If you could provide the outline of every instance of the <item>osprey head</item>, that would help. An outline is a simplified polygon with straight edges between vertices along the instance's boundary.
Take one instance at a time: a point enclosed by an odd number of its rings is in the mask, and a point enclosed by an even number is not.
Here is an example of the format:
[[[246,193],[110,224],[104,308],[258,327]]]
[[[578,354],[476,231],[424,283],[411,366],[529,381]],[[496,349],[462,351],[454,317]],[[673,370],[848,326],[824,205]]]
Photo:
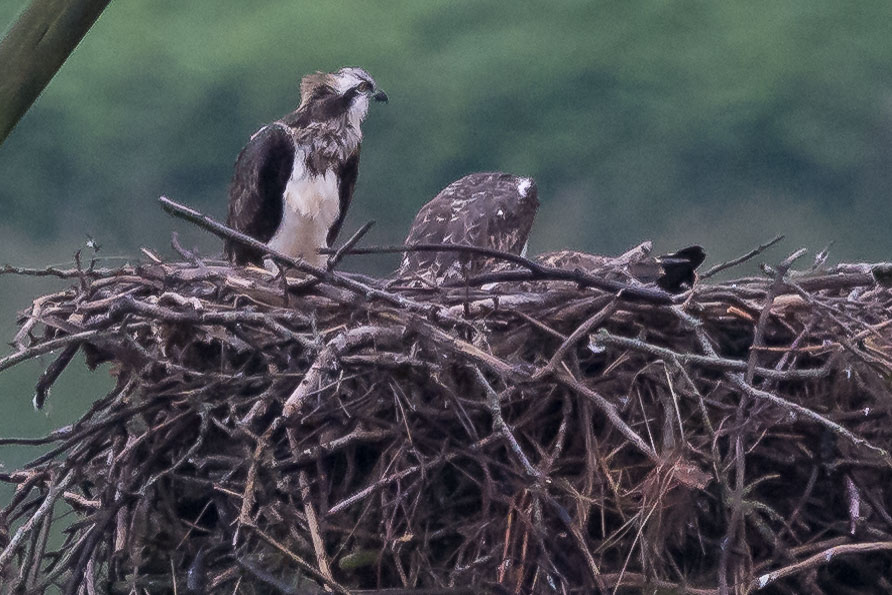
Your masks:
[[[334,72],[328,73],[318,72],[307,75],[301,80],[301,109],[316,101],[329,101],[336,98],[350,117],[357,124],[363,120],[367,113],[370,100],[387,102],[388,98],[386,93],[378,88],[377,84],[368,72],[358,67],[344,67]]]

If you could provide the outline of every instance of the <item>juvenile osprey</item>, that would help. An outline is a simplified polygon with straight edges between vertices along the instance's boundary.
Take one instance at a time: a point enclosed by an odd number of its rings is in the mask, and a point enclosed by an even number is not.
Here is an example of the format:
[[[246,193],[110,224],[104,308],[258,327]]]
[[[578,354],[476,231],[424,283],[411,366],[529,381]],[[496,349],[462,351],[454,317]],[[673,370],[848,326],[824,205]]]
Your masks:
[[[702,247],[696,245],[684,248],[673,253],[655,257],[651,255],[652,243],[647,241],[617,257],[612,257],[590,254],[572,250],[563,250],[541,254],[534,259],[537,263],[551,267],[569,270],[581,270],[590,274],[620,281],[648,284],[653,283],[665,291],[672,293],[679,293],[693,286],[696,278],[696,269],[704,262],[706,255]]]
[[[324,266],[326,258],[317,251],[332,244],[339,231],[351,200],[357,176],[362,135],[361,125],[367,114],[370,100],[387,102],[387,96],[364,69],[349,66],[332,73],[319,72],[305,76],[300,84],[301,104],[294,112],[256,131],[238,157],[230,188],[227,225],[265,243],[272,248],[317,266]],[[228,258],[237,264],[262,263],[262,252],[228,240],[224,249]]]
[[[470,174],[450,184],[422,208],[416,216],[405,243],[459,244],[490,248],[519,255],[525,250],[528,237],[538,208],[537,188],[534,179],[496,172]],[[447,251],[443,252],[407,252],[398,271],[398,276],[404,278],[418,276],[437,282],[460,279],[464,273],[472,275],[494,266],[496,260],[486,256]]]

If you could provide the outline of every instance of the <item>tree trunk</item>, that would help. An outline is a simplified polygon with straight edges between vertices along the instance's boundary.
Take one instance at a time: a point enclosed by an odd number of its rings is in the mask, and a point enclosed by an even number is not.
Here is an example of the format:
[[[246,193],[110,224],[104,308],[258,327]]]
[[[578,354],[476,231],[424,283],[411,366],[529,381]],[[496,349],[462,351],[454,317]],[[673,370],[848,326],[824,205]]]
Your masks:
[[[55,74],[111,0],[32,0],[0,42],[0,111],[0,144],[4,140]]]

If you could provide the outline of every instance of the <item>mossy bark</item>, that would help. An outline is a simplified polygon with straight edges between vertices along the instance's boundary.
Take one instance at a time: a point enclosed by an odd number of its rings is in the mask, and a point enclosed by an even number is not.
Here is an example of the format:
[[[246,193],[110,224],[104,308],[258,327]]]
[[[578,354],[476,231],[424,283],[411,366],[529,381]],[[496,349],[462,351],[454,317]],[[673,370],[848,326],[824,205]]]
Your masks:
[[[0,42],[0,107],[0,143],[5,139],[72,52],[111,0],[33,0],[24,10]]]

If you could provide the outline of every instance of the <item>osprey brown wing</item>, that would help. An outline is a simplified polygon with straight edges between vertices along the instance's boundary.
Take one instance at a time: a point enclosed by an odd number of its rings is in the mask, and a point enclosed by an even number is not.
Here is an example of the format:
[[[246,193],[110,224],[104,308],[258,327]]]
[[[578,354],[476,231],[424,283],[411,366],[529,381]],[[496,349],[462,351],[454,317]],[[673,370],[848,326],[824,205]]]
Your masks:
[[[258,131],[239,154],[230,187],[227,225],[264,243],[272,238],[282,220],[283,212],[283,195],[293,167],[295,151],[293,142],[287,131],[281,125],[273,124]],[[262,255],[259,251],[229,240],[225,244],[226,257],[238,264],[261,263]]]
[[[489,248],[520,255],[524,248],[538,208],[537,189],[533,179],[498,172],[471,174],[456,181],[445,188],[418,212],[405,243],[458,244]],[[432,281],[442,281],[460,278],[463,271],[473,275],[497,264],[492,258],[446,251],[442,252],[408,252],[404,258],[398,273],[401,277],[422,276]]]
[[[327,236],[327,244],[330,248],[336,239],[345,220],[348,208],[351,202],[356,182],[358,177],[360,152],[360,147],[358,146],[355,152],[346,160],[337,173],[338,179],[338,188],[340,205],[340,209],[338,217],[329,230]]]

